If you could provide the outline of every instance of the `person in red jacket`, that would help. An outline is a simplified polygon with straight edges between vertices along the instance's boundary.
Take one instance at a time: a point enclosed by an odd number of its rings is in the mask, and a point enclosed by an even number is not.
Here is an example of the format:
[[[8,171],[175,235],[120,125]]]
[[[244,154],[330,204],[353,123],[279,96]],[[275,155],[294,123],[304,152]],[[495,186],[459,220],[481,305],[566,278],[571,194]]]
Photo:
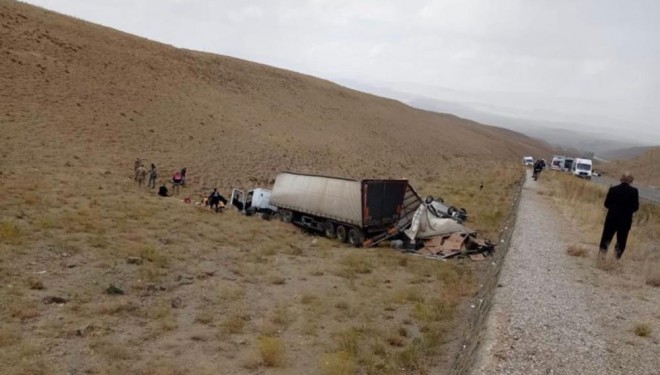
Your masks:
[[[633,214],[639,210],[639,194],[637,189],[631,186],[634,179],[631,173],[624,173],[620,179],[620,184],[610,188],[605,199],[604,205],[608,210],[605,221],[600,243],[600,258],[604,259],[609,246],[616,232],[617,237],[617,241],[615,246],[616,258],[620,259],[625,250],[629,231],[631,228]]]

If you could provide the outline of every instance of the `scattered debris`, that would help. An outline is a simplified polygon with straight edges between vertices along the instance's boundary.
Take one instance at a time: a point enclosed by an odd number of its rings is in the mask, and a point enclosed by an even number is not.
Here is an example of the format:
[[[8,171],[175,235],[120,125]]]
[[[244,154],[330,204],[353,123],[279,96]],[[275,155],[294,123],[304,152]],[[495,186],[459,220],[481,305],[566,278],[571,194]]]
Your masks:
[[[101,328],[93,324],[86,324],[86,325],[82,327],[75,330],[74,333],[77,336],[83,337],[92,336],[96,336],[96,334],[100,329]]]
[[[126,293],[122,289],[117,287],[112,284],[110,284],[108,288],[106,290],[107,293],[111,295],[123,295]]]
[[[48,304],[63,304],[68,303],[69,299],[68,297],[52,296],[47,296],[42,299],[43,303]]]
[[[180,308],[182,305],[182,301],[180,297],[176,297],[172,299],[171,304],[172,308]]]
[[[29,279],[28,282],[30,289],[35,290],[41,290],[45,289],[45,287],[42,281],[37,279]]]
[[[126,261],[127,261],[128,264],[132,264],[139,265],[143,264],[143,258],[135,256],[129,256]]]
[[[473,254],[469,255],[470,259],[474,261],[482,261],[486,259],[484,255],[481,253],[477,253],[479,254]]]
[[[404,232],[411,244],[414,244],[412,251],[418,254],[443,259],[459,256],[469,256],[472,260],[479,261],[484,260],[486,255],[490,255],[494,250],[494,245],[487,241],[478,239],[475,232],[464,226],[455,218],[450,218],[439,215],[432,205],[435,201],[428,197],[426,202],[422,203],[415,213],[409,227]],[[405,248],[403,240],[399,240],[390,246],[401,249]]]

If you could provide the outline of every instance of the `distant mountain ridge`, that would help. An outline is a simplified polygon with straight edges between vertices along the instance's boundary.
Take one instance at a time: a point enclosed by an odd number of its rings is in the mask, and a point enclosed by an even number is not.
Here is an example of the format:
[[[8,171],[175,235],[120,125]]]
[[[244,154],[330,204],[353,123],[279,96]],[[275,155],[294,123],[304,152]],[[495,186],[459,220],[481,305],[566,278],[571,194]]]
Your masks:
[[[594,116],[585,116],[593,122],[602,122],[602,128],[580,123],[576,118],[569,120],[569,115],[564,119],[554,114],[531,110],[521,112],[514,109],[505,108],[492,103],[484,104],[473,100],[468,93],[447,89],[438,88],[444,97],[451,97],[452,99],[442,99],[401,91],[385,86],[376,86],[348,80],[345,82],[350,86],[401,100],[414,107],[442,113],[451,113],[461,117],[482,123],[507,128],[546,142],[556,147],[583,152],[592,152],[600,154],[619,149],[652,146],[654,137],[641,135],[637,133],[627,135],[612,135],[613,130],[627,127],[626,123],[606,118],[598,118]],[[552,120],[544,119],[546,115]]]

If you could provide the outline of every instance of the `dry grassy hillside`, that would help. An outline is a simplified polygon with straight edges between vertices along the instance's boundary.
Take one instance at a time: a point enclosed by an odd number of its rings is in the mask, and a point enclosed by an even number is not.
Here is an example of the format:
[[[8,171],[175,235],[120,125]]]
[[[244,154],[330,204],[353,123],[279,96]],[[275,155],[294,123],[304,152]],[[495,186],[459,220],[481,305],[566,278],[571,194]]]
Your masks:
[[[518,160],[520,155],[550,153],[539,143],[514,132],[480,125],[451,116],[416,110],[397,102],[356,92],[323,80],[232,58],[178,49],[11,1],[3,0],[0,4],[0,46],[1,124],[5,138],[3,162],[12,165],[32,165],[44,168],[60,167],[64,161],[76,168],[102,166],[113,172],[130,171],[132,160],[138,156],[157,162],[163,172],[184,166],[204,185],[226,187],[271,179],[280,169],[353,176],[402,176],[417,178],[444,172],[447,159],[478,157],[497,160]]]
[[[521,176],[520,155],[553,153],[537,142],[516,133],[444,115],[416,110],[397,102],[352,91],[322,80],[227,57],[180,50],[12,1],[0,0],[0,179],[0,365],[7,374],[94,373],[186,374],[289,373],[350,374],[446,373],[461,344],[461,319],[453,319],[470,307],[468,298],[478,286],[478,267],[452,262],[433,262],[384,249],[355,250],[279,222],[264,222],[229,212],[217,214],[139,189],[132,180],[133,160],[139,156],[159,165],[161,182],[175,169],[188,166],[190,183],[180,196],[193,196],[217,185],[224,194],[230,186],[266,185],[281,169],[357,177],[409,177],[422,194],[440,195],[471,213],[470,225],[494,241],[511,204],[511,197]],[[124,290],[122,296],[109,284]]]
[[[631,159],[611,162],[602,164],[601,167],[606,173],[611,175],[616,178],[625,171],[630,171],[635,177],[635,183],[647,186],[651,186],[660,187],[660,147],[650,148],[650,149],[641,155]]]

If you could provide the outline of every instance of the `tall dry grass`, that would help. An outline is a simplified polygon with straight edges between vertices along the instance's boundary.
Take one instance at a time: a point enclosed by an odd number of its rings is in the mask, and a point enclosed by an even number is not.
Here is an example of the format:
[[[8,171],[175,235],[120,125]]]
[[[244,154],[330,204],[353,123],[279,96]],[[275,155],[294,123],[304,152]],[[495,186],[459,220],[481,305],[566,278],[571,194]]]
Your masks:
[[[603,204],[607,193],[608,188],[570,175],[559,173],[547,173],[543,176],[549,186],[544,192],[555,201],[572,224],[579,229],[584,241],[594,248],[599,245],[604,221],[607,211]],[[649,285],[656,286],[660,283],[660,253],[657,248],[660,243],[660,206],[641,200],[639,210],[634,216],[633,225],[630,232],[627,247],[623,256],[624,260],[629,261],[632,266],[628,272],[643,276],[643,282]],[[612,244],[609,252],[613,251]]]

